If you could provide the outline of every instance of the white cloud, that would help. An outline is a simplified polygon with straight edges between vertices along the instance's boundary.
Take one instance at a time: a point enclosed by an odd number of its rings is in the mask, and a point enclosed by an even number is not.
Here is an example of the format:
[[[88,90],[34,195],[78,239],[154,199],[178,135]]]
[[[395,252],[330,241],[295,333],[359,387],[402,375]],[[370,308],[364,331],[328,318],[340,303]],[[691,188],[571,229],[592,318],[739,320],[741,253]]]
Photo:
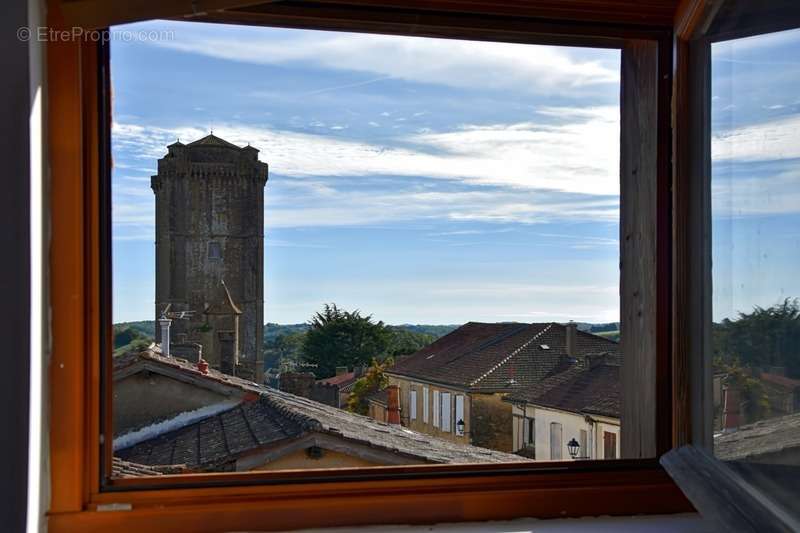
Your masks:
[[[800,132],[800,115],[793,115],[788,117],[750,125],[722,132],[714,136],[712,140],[712,158],[716,161],[734,160],[741,162],[763,161],[793,158],[800,158],[800,143],[798,139]]]
[[[215,127],[215,134],[240,145],[248,143],[261,149],[261,159],[268,162],[272,172],[292,177],[393,175],[413,176],[462,181],[468,183],[602,195],[616,195],[619,190],[619,130],[616,107],[580,109],[565,108],[562,125],[530,122],[484,126],[466,126],[447,132],[417,134],[395,140],[396,147],[310,134],[233,124]],[[113,127],[114,148],[134,157],[147,160],[152,164],[165,153],[165,145],[179,138],[189,141],[204,136],[208,132],[192,127],[162,128],[116,123]],[[559,109],[547,108],[545,112],[555,114]]]
[[[563,47],[395,36],[324,32],[314,32],[159,22],[160,25],[173,24],[179,39],[156,41],[148,44],[227,60],[259,64],[284,64],[295,63],[339,70],[369,73],[373,78],[341,86],[347,87],[370,83],[388,78],[450,86],[498,89],[516,89],[529,92],[562,93],[571,89],[619,82],[619,67],[596,60],[578,59],[578,51]],[[333,87],[318,90],[322,92],[339,88]]]

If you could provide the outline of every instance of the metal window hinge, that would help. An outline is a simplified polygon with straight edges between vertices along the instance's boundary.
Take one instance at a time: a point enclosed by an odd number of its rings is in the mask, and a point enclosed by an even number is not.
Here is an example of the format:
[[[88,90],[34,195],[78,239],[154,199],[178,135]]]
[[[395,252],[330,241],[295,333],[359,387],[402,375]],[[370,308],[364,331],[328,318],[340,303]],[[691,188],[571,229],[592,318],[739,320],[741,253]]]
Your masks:
[[[109,503],[107,504],[98,504],[96,509],[98,512],[107,511],[132,511],[132,504],[128,503]]]

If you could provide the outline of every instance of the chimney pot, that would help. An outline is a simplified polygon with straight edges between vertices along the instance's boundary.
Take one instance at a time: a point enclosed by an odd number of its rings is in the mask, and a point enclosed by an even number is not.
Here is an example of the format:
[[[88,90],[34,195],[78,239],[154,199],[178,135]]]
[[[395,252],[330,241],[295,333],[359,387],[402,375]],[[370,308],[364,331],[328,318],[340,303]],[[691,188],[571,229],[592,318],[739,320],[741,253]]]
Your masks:
[[[197,364],[197,367],[199,371],[203,374],[208,374],[208,370],[209,366],[207,361],[200,359]]]
[[[386,388],[387,392],[387,422],[391,424],[400,425],[400,412],[399,391],[399,387],[396,385],[391,385]]]
[[[161,344],[162,356],[166,357],[170,357],[170,327],[172,320],[163,316],[158,321],[161,328]]]

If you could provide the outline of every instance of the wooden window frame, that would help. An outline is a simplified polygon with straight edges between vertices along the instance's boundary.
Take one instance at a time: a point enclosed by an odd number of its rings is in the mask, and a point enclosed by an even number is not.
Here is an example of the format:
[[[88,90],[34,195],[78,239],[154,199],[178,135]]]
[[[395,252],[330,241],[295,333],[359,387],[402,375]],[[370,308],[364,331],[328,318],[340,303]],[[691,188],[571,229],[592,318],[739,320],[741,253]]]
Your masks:
[[[674,84],[673,127],[674,168],[673,191],[674,224],[673,229],[673,421],[673,441],[675,448],[659,459],[700,513],[718,529],[729,531],[800,531],[800,520],[785,511],[768,490],[783,490],[781,486],[755,482],[762,474],[746,463],[720,461],[713,456],[713,416],[711,343],[712,301],[711,242],[712,223],[711,194],[711,46],[713,42],[745,37],[800,27],[797,5],[780,0],[746,4],[737,1],[709,0],[685,0],[676,14],[673,73]]]
[[[48,524],[52,531],[154,531],[242,529],[289,529],[302,527],[504,519],[526,516],[550,517],[682,512],[692,507],[656,460],[674,445],[673,397],[683,393],[672,378],[672,230],[670,101],[672,89],[672,27],[634,24],[554,20],[509,14],[479,16],[417,8],[391,9],[324,3],[285,2],[263,6],[256,12],[219,12],[194,18],[205,21],[526,43],[617,48],[622,49],[621,128],[621,254],[625,265],[621,277],[624,351],[638,346],[643,355],[623,373],[623,382],[638,385],[636,404],[645,409],[623,409],[623,425],[634,429],[621,437],[629,458],[612,462],[594,461],[491,465],[425,465],[310,471],[220,473],[109,480],[111,452],[100,440],[101,429],[110,427],[110,365],[101,365],[101,354],[111,354],[110,315],[110,248],[109,183],[104,178],[110,169],[108,45],[89,41],[47,42],[48,78],[48,133],[52,187],[51,289],[53,353],[49,369],[51,496]],[[65,27],[56,8],[48,13],[50,27]]]

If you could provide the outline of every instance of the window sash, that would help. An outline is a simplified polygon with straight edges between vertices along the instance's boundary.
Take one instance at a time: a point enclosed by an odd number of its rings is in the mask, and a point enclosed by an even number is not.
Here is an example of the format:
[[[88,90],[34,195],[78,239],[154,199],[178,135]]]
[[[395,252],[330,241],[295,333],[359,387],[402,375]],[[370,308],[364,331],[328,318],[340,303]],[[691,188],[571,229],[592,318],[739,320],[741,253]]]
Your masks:
[[[417,392],[414,388],[409,391],[410,417],[410,420],[416,420],[417,416]]]
[[[51,424],[49,428],[52,472],[52,494],[49,523],[52,531],[106,531],[120,524],[118,513],[95,512],[96,505],[134,505],[123,523],[148,524],[157,519],[160,528],[185,528],[187,515],[172,513],[172,506],[191,501],[182,487],[216,487],[204,489],[204,505],[189,504],[200,523],[229,528],[234,515],[245,528],[263,523],[264,502],[256,502],[253,495],[285,495],[280,481],[291,480],[293,500],[309,510],[325,495],[341,497],[341,486],[346,485],[350,499],[343,498],[338,517],[364,507],[352,501],[352,497],[387,494],[401,482],[386,474],[389,481],[371,484],[358,481],[359,472],[269,473],[246,473],[185,476],[186,480],[106,480],[102,473],[110,470],[110,450],[99,445],[100,429],[111,420],[108,411],[100,412],[99,404],[110,405],[109,387],[100,389],[97,382],[110,376],[100,353],[108,340],[103,309],[108,304],[107,232],[102,228],[108,216],[103,207],[108,198],[101,177],[109,166],[108,55],[102,44],[76,41],[65,43],[47,43],[49,138],[60,141],[50,143],[50,167],[52,175],[52,247],[61,262],[51,281],[53,317],[53,367],[64,370],[51,374]],[[669,34],[661,28],[579,25],[540,23],[504,16],[477,21],[464,18],[445,24],[449,15],[420,13],[412,23],[381,21],[382,13],[350,18],[331,9],[315,11],[315,17],[281,19],[279,15],[266,15],[261,22],[313,29],[371,30],[380,32],[556,44],[625,47],[637,40],[660,41],[659,78],[663,75],[659,100],[650,104],[660,110],[659,131],[669,131]],[[608,473],[592,472],[600,484],[619,484],[621,492],[630,496],[605,503],[604,511],[614,508],[617,514],[690,510],[654,460],[629,462]],[[514,506],[525,507],[526,513],[549,517],[554,505],[534,496],[554,482],[586,491],[585,470],[567,465],[555,475],[533,466],[506,477],[502,464],[481,470],[497,469],[495,487],[504,487],[508,479],[522,489],[510,495],[488,490],[482,497],[515,516]],[[447,476],[456,469],[430,465],[403,469],[413,476],[427,476],[426,486],[452,502],[436,515],[438,520],[458,520],[464,507],[458,486],[486,492],[486,478],[477,483],[469,476]],[[426,520],[426,499],[417,497],[418,504],[398,512],[384,511],[379,522]],[[317,513],[277,513],[271,520],[275,528],[319,525],[311,517]],[[660,177],[668,168],[668,142],[659,140],[658,168]],[[636,142],[637,133],[621,148],[655,152],[651,142]],[[671,407],[671,396],[659,388],[659,414]],[[662,491],[654,506],[651,491],[646,502],[636,484]],[[235,21],[236,13],[215,13],[216,21]],[[579,516],[587,508],[582,504],[567,511],[569,516]],[[669,276],[669,266],[658,274],[660,286]],[[346,519],[332,518],[326,525],[347,525]],[[227,513],[209,513],[208,501]],[[347,485],[344,473],[363,485]],[[570,498],[555,503],[560,513]],[[326,481],[335,481],[336,492],[330,492]],[[158,500],[158,513],[147,510]],[[659,358],[666,353],[659,343]],[[661,234],[670,243],[668,230]],[[474,469],[464,465],[465,474]],[[597,488],[599,501],[604,493]]]

